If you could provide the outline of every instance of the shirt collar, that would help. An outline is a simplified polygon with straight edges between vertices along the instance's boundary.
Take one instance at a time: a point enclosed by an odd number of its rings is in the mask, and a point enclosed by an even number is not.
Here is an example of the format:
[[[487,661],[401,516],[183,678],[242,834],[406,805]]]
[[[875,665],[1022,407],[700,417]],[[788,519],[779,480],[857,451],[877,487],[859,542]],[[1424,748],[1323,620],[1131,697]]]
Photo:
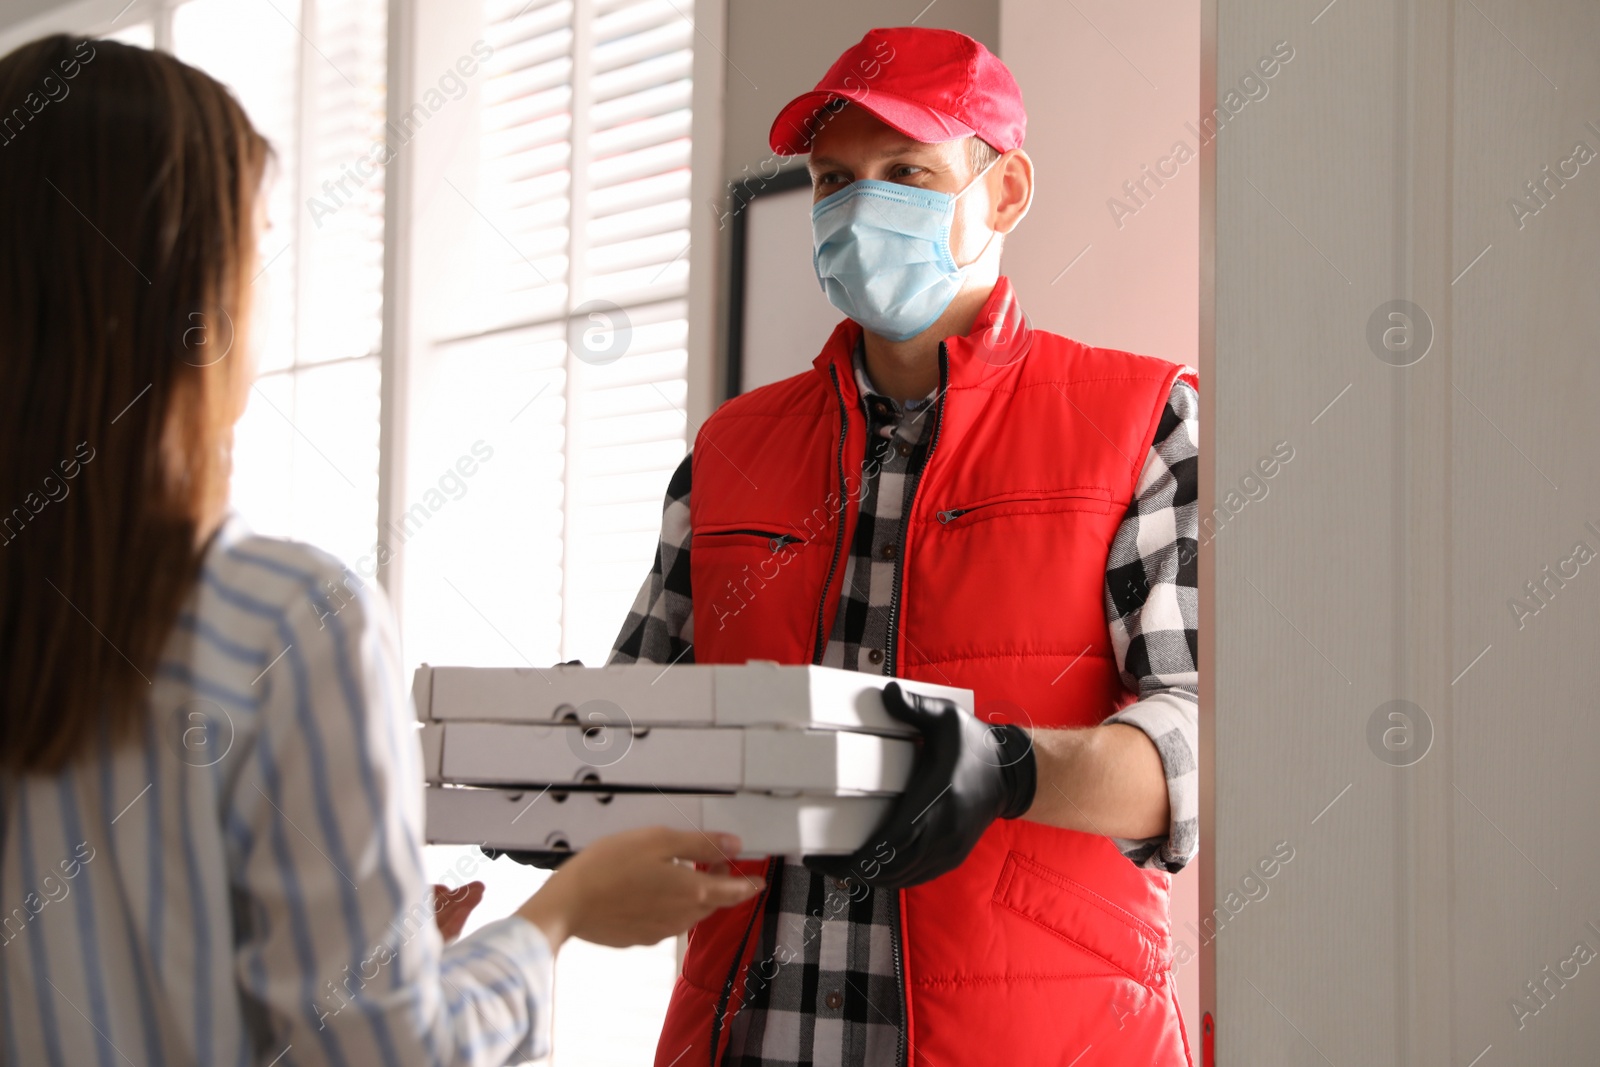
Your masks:
[[[916,412],[932,401],[937,390],[932,390],[920,399],[901,402],[895,400],[882,393],[872,381],[866,365],[863,339],[858,338],[853,350],[853,364],[855,381],[863,406],[868,408],[869,415],[873,404],[880,401],[887,404],[896,420],[903,413]]]

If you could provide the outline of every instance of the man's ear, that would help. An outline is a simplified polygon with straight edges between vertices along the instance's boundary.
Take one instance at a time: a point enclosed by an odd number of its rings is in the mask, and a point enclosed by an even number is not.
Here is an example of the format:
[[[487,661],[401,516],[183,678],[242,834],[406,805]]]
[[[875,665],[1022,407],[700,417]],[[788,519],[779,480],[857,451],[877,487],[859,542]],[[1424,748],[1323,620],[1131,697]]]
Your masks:
[[[992,201],[990,228],[1001,234],[1009,234],[1029,211],[1033,194],[1034,178],[1032,160],[1021,148],[1005,152],[995,166],[998,175],[999,189]]]

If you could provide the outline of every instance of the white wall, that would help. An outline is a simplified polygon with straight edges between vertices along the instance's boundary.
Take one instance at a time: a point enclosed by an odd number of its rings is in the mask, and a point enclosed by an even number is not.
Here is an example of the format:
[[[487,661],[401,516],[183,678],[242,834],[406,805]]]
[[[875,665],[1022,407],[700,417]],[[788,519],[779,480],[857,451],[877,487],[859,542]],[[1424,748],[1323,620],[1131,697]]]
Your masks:
[[[1008,240],[1003,267],[1017,282],[1023,304],[1036,325],[1087,342],[1194,364],[1197,357],[1199,160],[1170,165],[1177,177],[1147,181],[1141,167],[1155,167],[1181,140],[1196,148],[1196,139],[1184,124],[1194,122],[1199,107],[1200,15],[1198,3],[1129,6],[1112,0],[1001,0],[1000,53],[1021,84],[1029,120],[1025,145],[1037,168],[1037,197],[1028,217]],[[1146,179],[1142,206],[1128,197],[1122,183]],[[1121,199],[1134,213],[1115,216],[1107,203]]]
[[[61,0],[3,0],[0,4],[0,29],[37,16],[53,8],[61,6]]]

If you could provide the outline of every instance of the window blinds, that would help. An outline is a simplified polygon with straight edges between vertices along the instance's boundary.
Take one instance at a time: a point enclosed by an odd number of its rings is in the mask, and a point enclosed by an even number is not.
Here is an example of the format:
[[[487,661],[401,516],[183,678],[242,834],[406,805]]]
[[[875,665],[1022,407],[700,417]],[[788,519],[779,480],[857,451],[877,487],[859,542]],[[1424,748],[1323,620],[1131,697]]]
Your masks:
[[[496,331],[468,345],[501,352],[519,345],[530,364],[550,359],[543,327],[556,326],[566,345],[540,399],[537,417],[559,420],[563,432],[545,452],[527,455],[529,485],[559,486],[560,541],[546,545],[562,559],[553,625],[561,633],[561,656],[602,660],[652,557],[664,485],[684,449],[686,374],[692,6],[681,0],[600,0],[596,2],[487,0],[485,39],[495,51],[485,67],[474,206],[481,222],[474,234],[476,289],[484,303],[480,329]]]
[[[383,137],[387,86],[385,0],[304,0],[300,3],[238,5],[234,0],[189,0],[172,11],[174,53],[228,84],[277,153],[268,188],[270,226],[252,293],[263,324],[257,360],[261,375],[235,437],[234,505],[259,531],[307,540],[354,562],[370,551],[377,537],[379,391],[384,229],[383,171],[359,166]]]

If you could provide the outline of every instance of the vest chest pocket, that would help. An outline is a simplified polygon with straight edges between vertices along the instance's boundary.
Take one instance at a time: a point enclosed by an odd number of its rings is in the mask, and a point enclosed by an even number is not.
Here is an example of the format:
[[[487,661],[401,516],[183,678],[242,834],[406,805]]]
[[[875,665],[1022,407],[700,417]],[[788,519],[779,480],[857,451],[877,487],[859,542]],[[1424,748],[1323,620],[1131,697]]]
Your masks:
[[[770,529],[741,528],[735,529],[694,531],[690,549],[703,546],[707,548],[751,546],[755,547],[766,546],[772,554],[777,554],[790,545],[805,544],[804,539],[790,532]]]
[[[1056,489],[1010,490],[945,499],[931,493],[906,549],[911,570],[902,606],[910,640],[929,660],[952,660],[999,656],[1079,654],[1089,646],[1101,649],[1108,640],[1102,601],[1107,557],[1124,510],[1108,489],[1095,486],[1072,486]],[[944,620],[943,625],[921,625],[918,620]]]
[[[753,658],[802,663],[810,658],[809,634],[815,610],[813,586],[818,556],[817,545],[801,534],[778,523],[725,523],[693,529],[689,556],[695,624],[696,659],[705,662],[741,662]]]
[[[956,529],[1007,516],[1044,515],[1067,512],[1083,512],[1093,514],[1112,514],[1115,502],[1109,490],[1097,487],[1075,487],[1071,489],[1010,492],[940,509],[933,514],[938,526]]]

